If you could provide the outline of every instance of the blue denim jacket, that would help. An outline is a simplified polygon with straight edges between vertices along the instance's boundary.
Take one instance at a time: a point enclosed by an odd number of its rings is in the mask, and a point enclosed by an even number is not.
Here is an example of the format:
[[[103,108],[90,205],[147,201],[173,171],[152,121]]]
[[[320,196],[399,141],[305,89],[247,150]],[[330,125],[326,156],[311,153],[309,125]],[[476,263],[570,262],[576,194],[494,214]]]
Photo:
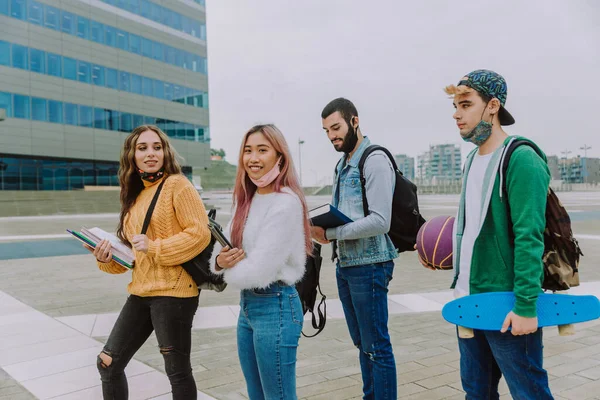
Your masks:
[[[354,221],[364,217],[361,182],[358,164],[362,155],[367,147],[372,144],[366,136],[348,163],[345,162],[345,155],[338,164],[336,178],[333,184],[333,199],[332,204]],[[386,234],[352,240],[337,240],[336,244],[338,256],[339,266],[344,267],[364,265],[385,262],[397,258],[398,254],[390,238]]]

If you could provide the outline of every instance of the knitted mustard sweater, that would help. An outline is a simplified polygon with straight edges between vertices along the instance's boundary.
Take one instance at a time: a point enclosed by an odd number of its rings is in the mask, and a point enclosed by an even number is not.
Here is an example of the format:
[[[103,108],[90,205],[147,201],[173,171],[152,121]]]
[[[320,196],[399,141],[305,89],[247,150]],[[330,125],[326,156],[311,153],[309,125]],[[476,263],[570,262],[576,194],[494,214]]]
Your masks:
[[[154,210],[148,230],[146,234],[150,240],[147,253],[139,252],[134,249],[135,266],[132,270],[132,280],[128,286],[128,293],[143,297],[153,296],[192,297],[198,295],[197,286],[189,274],[181,267],[181,263],[188,261],[205,249],[211,238],[206,210],[198,193],[188,179],[182,175],[172,175],[165,182]],[[139,195],[135,203],[125,218],[124,231],[127,238],[131,241],[133,236],[141,232],[145,216],[151,201],[162,179],[153,183],[144,182],[145,187]],[[98,263],[100,270],[113,274],[125,273],[128,269],[112,261],[108,263]]]

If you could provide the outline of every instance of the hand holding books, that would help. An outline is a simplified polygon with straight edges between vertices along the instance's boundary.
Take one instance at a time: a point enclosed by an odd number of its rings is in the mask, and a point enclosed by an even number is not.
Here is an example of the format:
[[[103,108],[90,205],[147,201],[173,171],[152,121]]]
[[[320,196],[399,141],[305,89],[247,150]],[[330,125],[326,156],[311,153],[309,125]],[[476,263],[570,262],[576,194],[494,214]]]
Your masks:
[[[96,249],[87,244],[83,242],[83,247],[90,251],[95,257],[99,262],[105,263],[109,263],[112,259],[112,254],[111,245],[110,241],[104,239],[96,245]]]

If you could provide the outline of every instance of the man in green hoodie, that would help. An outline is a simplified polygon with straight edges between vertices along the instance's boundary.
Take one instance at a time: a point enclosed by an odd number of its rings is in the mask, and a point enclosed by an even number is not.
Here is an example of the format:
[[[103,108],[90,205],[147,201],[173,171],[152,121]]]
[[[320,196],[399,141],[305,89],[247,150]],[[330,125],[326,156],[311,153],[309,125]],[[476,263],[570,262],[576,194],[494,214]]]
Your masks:
[[[474,331],[474,338],[459,338],[461,380],[468,399],[498,399],[498,384],[503,374],[514,399],[552,399],[547,373],[543,368],[542,330],[538,328],[536,305],[543,277],[542,257],[544,249],[545,210],[550,177],[545,157],[529,146],[520,146],[512,154],[505,177],[500,168],[505,149],[515,137],[510,137],[501,127],[516,122],[505,108],[507,86],[503,77],[490,70],[476,70],[461,79],[458,84],[446,87],[445,92],[453,96],[454,115],[461,137],[477,146],[468,156],[465,164],[462,191],[454,231],[454,266],[456,273],[453,285],[457,297],[479,293],[513,291],[517,300],[513,310],[507,314],[501,331]],[[502,192],[502,181],[506,181],[507,193]]]

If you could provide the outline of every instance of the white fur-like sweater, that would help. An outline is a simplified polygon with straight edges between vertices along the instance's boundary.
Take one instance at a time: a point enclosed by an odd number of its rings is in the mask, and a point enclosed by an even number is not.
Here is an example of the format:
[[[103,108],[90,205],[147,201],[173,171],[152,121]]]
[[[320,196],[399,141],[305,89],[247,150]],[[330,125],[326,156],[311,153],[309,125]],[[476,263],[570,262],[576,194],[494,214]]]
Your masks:
[[[253,198],[244,230],[243,235],[242,247],[246,254],[245,258],[232,268],[216,271],[215,267],[216,257],[223,247],[217,242],[214,249],[211,264],[211,270],[217,274],[224,274],[224,279],[227,284],[238,289],[265,288],[272,283],[280,280],[290,285],[294,284],[304,276],[306,258],[303,215],[303,210],[301,202],[296,194],[288,188],[283,188],[282,192],[263,195],[256,193]],[[223,232],[231,238],[231,221]]]

